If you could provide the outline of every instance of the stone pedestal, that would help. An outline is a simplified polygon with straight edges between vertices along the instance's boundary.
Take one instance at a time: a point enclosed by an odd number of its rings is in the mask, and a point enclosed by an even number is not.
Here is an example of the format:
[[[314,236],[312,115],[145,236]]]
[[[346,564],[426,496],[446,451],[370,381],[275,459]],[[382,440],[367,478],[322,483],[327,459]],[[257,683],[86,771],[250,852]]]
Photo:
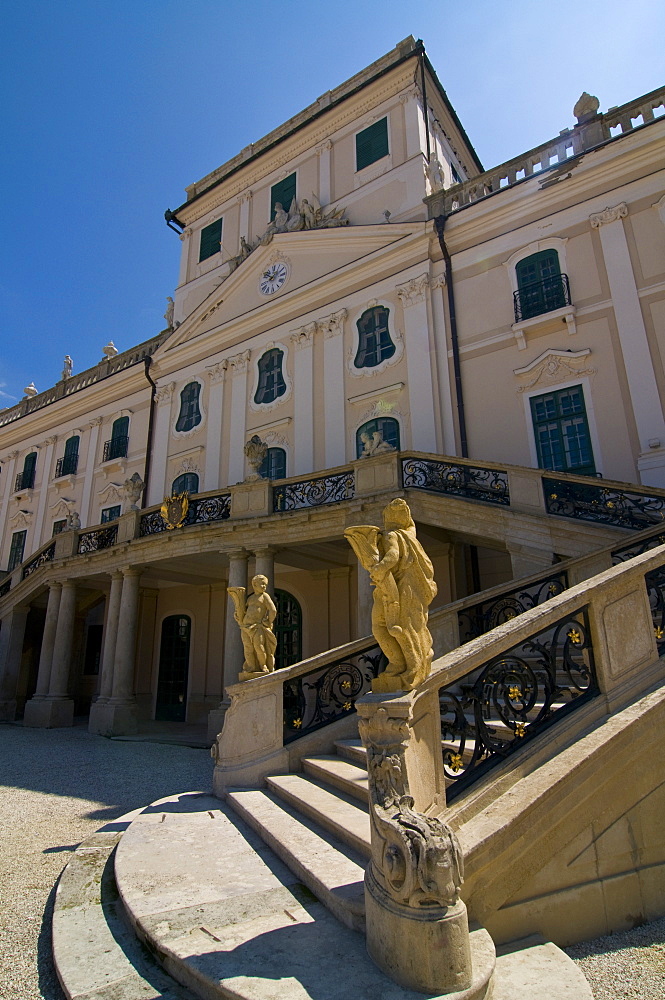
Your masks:
[[[217,737],[222,731],[228,706],[222,703],[218,708],[212,710],[208,713],[207,726],[207,739],[212,742],[216,741]]]
[[[89,732],[106,736],[132,735],[138,733],[138,724],[136,706],[135,701],[116,701],[112,700],[105,702],[95,702],[91,707],[88,726]]]
[[[73,723],[74,709],[74,700],[67,698],[35,697],[26,703],[23,725],[27,727],[46,728],[71,727]]]

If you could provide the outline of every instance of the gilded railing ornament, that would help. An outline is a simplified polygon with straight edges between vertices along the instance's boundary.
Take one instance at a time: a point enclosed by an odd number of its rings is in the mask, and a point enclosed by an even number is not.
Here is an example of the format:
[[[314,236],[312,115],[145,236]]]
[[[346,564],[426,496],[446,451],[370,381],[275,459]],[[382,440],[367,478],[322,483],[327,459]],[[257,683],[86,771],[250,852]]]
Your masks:
[[[164,498],[160,511],[163,520],[167,530],[173,530],[182,527],[187,516],[189,508],[189,493],[186,491],[180,494],[176,494]]]

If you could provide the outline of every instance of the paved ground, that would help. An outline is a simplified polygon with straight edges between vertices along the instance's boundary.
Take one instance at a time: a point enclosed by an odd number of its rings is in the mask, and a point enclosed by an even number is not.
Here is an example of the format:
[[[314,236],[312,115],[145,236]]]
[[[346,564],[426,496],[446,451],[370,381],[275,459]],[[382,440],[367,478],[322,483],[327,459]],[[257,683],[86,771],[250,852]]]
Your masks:
[[[213,765],[207,750],[142,742],[117,742],[89,735],[84,729],[32,730],[12,725],[0,725],[0,1000],[64,1000],[50,958],[50,922],[54,885],[73,848],[107,821],[161,797],[184,791],[209,789]],[[634,930],[577,946],[568,953],[580,963],[591,984],[596,1000],[661,1000],[665,995],[665,919]]]

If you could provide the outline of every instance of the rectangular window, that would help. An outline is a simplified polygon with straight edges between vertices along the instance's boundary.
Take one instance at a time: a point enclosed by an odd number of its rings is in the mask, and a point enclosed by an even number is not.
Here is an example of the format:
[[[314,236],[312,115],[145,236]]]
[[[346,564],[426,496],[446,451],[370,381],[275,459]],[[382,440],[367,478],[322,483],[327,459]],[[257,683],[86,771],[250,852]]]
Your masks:
[[[383,118],[357,134],[356,139],[356,171],[359,171],[389,154],[387,118]]]
[[[211,224],[201,229],[199,263],[221,251],[222,218],[220,218]]]
[[[121,504],[107,508],[101,510],[101,524],[111,522],[119,518],[121,513]]]
[[[279,203],[284,211],[289,212],[293,200],[296,196],[296,174],[294,172],[275,185],[271,186],[271,206],[270,221],[274,221],[276,210],[276,205]]]
[[[8,571],[11,571],[23,561],[24,548],[27,534],[27,530],[23,530],[12,534],[11,546],[10,551],[8,567]]]
[[[547,469],[584,475],[595,475],[595,469],[582,386],[575,386],[570,388],[534,397],[530,400],[539,467]]]
[[[65,528],[67,523],[67,519],[63,518],[53,522],[52,535],[55,536],[61,533]]]

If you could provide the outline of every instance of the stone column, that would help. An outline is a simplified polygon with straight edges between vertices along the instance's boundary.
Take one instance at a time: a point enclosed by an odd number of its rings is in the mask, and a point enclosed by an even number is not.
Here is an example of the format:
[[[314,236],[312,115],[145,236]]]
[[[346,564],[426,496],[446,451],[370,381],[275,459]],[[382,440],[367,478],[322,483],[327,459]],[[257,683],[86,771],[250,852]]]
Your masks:
[[[373,603],[373,589],[368,571],[358,564],[357,569],[357,634],[356,638],[362,638],[372,635],[372,624],[371,619]]]
[[[82,527],[85,527],[91,523],[90,512],[91,498],[93,481],[96,464],[96,459],[97,445],[99,434],[99,429],[102,422],[102,417],[94,417],[90,424],[90,430],[85,468],[84,482],[81,503],[80,514]],[[92,523],[97,523],[96,517]]]
[[[345,395],[344,388],[344,347],[343,328],[347,313],[345,308],[319,322],[324,334],[324,370],[326,374],[324,381],[325,459],[325,468],[333,468],[346,463]]]
[[[67,580],[62,583],[52,654],[48,691],[42,700],[36,702],[29,715],[29,725],[47,728],[71,726],[73,722],[74,702],[69,693],[69,683],[74,637],[76,614],[76,581]]]
[[[642,483],[665,488],[665,423],[648,339],[623,222],[628,213],[627,205],[623,203],[590,216],[591,226],[599,231],[626,376],[639,440],[640,454],[637,465]]]
[[[36,688],[33,698],[28,701],[25,706],[24,725],[38,727],[43,725],[42,719],[44,703],[49,691],[50,678],[57,628],[62,589],[62,583],[53,581],[49,586],[49,595],[44,629],[41,647]]]
[[[227,360],[228,368],[232,376],[231,387],[231,412],[228,436],[229,447],[228,470],[228,484],[232,485],[244,480],[245,458],[244,452],[247,398],[247,377],[250,355],[251,351],[247,350]]]
[[[268,591],[274,599],[274,565],[275,549],[269,546],[255,550],[255,575],[261,574],[267,577],[269,582]]]
[[[16,606],[2,620],[2,625],[0,629],[0,721],[13,721],[15,717],[17,687],[22,657],[25,628],[29,607]]]
[[[158,388],[156,394],[156,409],[150,473],[146,505],[150,506],[161,502],[164,496],[166,471],[171,417],[171,405],[175,384],[171,382]]]
[[[112,574],[104,631],[102,653],[99,695],[91,707],[89,719],[89,731],[95,733],[105,733],[106,720],[103,708],[112,695],[113,675],[113,670],[120,613],[120,608],[123,580],[123,572],[117,571]]]
[[[240,630],[234,618],[234,607],[230,595],[226,594],[226,605],[223,660],[223,698],[218,708],[208,713],[208,737],[213,740],[222,729],[225,715],[230,703],[225,690],[228,685],[237,683],[244,659]],[[244,549],[240,548],[228,552],[229,565],[228,586],[247,586],[247,577],[248,555]]]
[[[425,273],[396,288],[404,310],[404,333],[412,430],[412,446],[415,450],[436,453],[437,449],[432,362],[432,353],[430,349],[427,297],[430,277]]]
[[[314,334],[317,328],[317,323],[310,323],[293,332],[290,339],[294,346],[294,462],[293,475],[312,473],[314,466],[314,419],[313,396],[313,348]]]
[[[210,387],[208,402],[208,415],[205,457],[205,466],[203,490],[212,490],[220,487],[222,426],[223,415],[224,381],[227,366],[226,361],[210,366],[207,370]]]
[[[250,230],[250,213],[252,194],[252,190],[246,190],[238,199],[240,209],[239,216],[239,233],[240,237],[244,236],[247,241],[251,243]]]

